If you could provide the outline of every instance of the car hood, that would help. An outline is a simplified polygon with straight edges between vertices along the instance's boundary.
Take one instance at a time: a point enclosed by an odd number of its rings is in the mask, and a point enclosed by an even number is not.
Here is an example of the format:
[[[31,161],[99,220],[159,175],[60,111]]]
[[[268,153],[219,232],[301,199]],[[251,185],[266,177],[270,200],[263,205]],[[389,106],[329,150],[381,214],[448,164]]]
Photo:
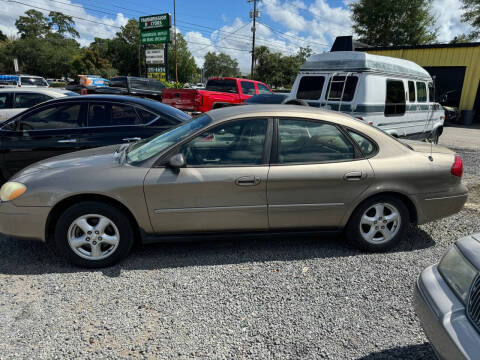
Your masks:
[[[116,156],[116,151],[123,146],[119,145],[116,145],[114,146],[109,146],[84,150],[65,154],[43,160],[27,167],[16,174],[13,178],[17,178],[36,173],[41,171],[65,168],[80,167],[96,167],[104,169],[108,167],[117,167],[121,165],[118,156]]]

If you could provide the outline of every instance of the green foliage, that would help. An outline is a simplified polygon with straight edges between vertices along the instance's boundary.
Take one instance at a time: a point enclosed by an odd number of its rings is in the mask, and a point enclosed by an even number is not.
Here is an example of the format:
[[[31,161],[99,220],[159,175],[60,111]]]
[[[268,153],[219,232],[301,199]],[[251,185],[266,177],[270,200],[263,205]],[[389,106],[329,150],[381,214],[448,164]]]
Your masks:
[[[15,24],[20,34],[21,39],[43,37],[50,31],[51,27],[48,19],[41,12],[31,9],[25,12],[25,16],[21,16],[16,20]]]
[[[59,34],[63,36],[68,34],[75,38],[75,37],[79,37],[79,33],[75,30],[73,18],[70,16],[65,15],[59,12],[52,12],[48,13],[50,18],[49,23],[50,29],[54,29]]]
[[[193,56],[188,49],[187,43],[184,38],[180,33],[177,33],[177,58],[178,66],[177,64],[178,80],[180,83],[184,83],[192,81],[192,79],[198,77],[198,70]],[[169,45],[168,52],[168,63],[169,79],[175,82],[175,57],[174,46],[173,42]]]
[[[207,78],[214,77],[240,77],[240,72],[237,60],[233,59],[228,55],[224,53],[219,53],[218,55],[214,52],[208,52],[205,56],[204,68],[205,70],[205,75]]]
[[[78,55],[74,56],[72,60],[71,65],[74,70],[75,74],[94,74],[99,75],[105,78],[109,78],[117,75],[117,70],[113,68],[109,61],[106,59],[101,57],[97,49],[83,48]]]
[[[408,45],[426,44],[434,42],[437,38],[437,30],[435,27],[435,19],[431,12],[431,0],[360,0],[349,5],[352,12],[353,28],[356,34],[359,36],[359,40],[373,46]]]
[[[279,53],[273,53],[265,46],[261,46],[255,49],[256,59],[255,78],[275,88],[282,87],[290,88],[293,84],[300,68],[300,67],[312,53],[311,48],[300,48],[296,55],[288,56],[284,56]]]
[[[0,31],[0,42],[4,42],[8,40],[6,39],[8,39],[6,35],[5,36],[1,30]]]
[[[473,27],[473,31],[467,35],[461,35],[469,41],[472,41],[480,37],[480,0],[463,0],[463,10],[465,10],[462,16],[462,21],[469,23]]]

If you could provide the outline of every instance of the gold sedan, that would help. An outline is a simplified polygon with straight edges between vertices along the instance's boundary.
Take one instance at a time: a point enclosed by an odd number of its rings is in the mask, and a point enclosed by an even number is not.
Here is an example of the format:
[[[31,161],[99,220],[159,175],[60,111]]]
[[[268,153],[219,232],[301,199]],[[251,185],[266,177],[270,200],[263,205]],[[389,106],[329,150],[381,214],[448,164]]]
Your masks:
[[[444,147],[423,143],[402,143],[377,129],[343,114],[304,107],[285,105],[226,107],[212,111],[157,136],[134,144],[86,150],[49,159],[35,164],[21,171],[1,188],[0,233],[16,237],[35,238],[54,244],[60,254],[78,266],[98,267],[111,265],[127,255],[134,241],[149,242],[180,237],[202,237],[222,233],[258,233],[286,231],[343,231],[349,242],[362,249],[378,252],[393,247],[402,239],[409,223],[420,224],[454,214],[462,208],[467,198],[467,188],[461,183],[462,161],[455,153]]]

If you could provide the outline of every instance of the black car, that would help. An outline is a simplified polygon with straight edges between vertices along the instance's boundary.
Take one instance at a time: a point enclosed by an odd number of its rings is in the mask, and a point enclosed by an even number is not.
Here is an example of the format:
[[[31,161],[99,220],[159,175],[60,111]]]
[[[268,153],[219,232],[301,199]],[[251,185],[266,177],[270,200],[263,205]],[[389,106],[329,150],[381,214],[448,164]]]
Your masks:
[[[6,121],[0,128],[0,167],[2,179],[2,183],[16,172],[33,163],[46,158],[83,149],[132,142],[155,135],[191,118],[190,116],[179,110],[159,102],[147,99],[126,96],[112,95],[89,95],[83,96],[61,98],[45,102],[35,106]]]

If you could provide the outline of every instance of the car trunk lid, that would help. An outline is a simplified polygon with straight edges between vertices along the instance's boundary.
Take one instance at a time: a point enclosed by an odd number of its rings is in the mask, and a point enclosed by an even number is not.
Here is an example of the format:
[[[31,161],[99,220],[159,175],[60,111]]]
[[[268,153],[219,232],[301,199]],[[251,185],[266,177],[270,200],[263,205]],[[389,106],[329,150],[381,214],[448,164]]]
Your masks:
[[[414,151],[422,153],[436,153],[451,154],[455,154],[455,152],[451,150],[444,146],[432,144],[430,143],[417,141],[407,140],[400,140],[404,143],[411,147]]]

